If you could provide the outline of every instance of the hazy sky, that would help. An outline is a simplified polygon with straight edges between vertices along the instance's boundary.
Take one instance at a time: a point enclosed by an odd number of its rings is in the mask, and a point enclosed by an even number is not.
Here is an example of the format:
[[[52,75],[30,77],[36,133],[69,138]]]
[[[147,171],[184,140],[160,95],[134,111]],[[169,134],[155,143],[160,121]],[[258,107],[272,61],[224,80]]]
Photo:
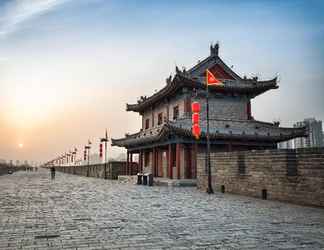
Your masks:
[[[127,132],[136,132],[140,126],[139,116],[135,113],[125,112],[125,102],[134,103],[140,95],[150,95],[165,85],[165,78],[174,72],[175,65],[189,67],[209,55],[210,42],[220,41],[220,56],[240,75],[256,75],[264,79],[280,74],[280,87],[254,99],[252,109],[255,119],[267,121],[278,119],[286,126],[310,116],[324,121],[324,1],[131,1],[79,0],[0,0],[0,158],[9,159],[48,160],[76,146],[80,150],[90,138],[94,143],[94,150],[98,151],[98,140],[107,127],[109,135],[115,138],[122,137]],[[117,156],[122,150],[118,148],[109,149],[109,155]]]

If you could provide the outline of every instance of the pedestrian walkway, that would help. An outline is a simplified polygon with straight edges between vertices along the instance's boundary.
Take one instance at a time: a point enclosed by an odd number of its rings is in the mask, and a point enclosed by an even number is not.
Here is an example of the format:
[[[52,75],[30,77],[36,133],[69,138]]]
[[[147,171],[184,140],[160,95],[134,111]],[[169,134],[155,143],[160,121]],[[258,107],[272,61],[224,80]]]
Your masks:
[[[150,187],[125,184],[121,184],[115,181],[71,175],[57,172],[55,180],[51,180],[49,171],[41,170],[37,172],[17,172],[12,175],[0,176],[0,249],[35,249],[39,250],[58,249],[324,249],[324,209],[301,206],[226,194],[207,195],[193,187]]]

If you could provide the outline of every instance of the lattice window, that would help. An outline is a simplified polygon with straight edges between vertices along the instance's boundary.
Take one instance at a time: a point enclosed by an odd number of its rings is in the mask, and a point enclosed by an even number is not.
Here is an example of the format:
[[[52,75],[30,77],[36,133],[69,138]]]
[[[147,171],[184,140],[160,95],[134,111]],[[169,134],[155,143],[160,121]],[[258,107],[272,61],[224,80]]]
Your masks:
[[[179,106],[175,106],[173,109],[173,120],[175,120],[179,118]]]
[[[161,125],[163,121],[163,115],[164,114],[160,113],[158,115],[158,125]]]

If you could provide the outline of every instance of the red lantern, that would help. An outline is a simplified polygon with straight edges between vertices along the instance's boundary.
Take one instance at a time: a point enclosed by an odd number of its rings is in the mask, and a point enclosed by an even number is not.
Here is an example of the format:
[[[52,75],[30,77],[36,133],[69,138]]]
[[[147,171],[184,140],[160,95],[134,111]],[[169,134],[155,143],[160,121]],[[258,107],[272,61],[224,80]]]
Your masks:
[[[99,147],[100,145],[99,150],[99,155],[101,159],[103,156],[103,145],[101,142],[100,144]]]
[[[84,161],[86,161],[87,157],[87,153],[85,149],[84,151]]]
[[[192,132],[195,138],[198,139],[199,139],[201,132],[200,125],[199,127],[200,115],[199,113],[201,109],[200,104],[199,102],[193,102],[192,105]]]
[[[201,107],[199,102],[192,102],[192,106],[191,106],[193,114],[194,113],[199,113],[201,111]]]
[[[200,117],[199,113],[193,113],[192,116],[192,123],[194,124],[198,124],[200,119]]]
[[[201,130],[198,124],[194,124],[192,127],[192,129],[193,135],[197,138],[195,139],[199,139],[199,138],[201,134]]]

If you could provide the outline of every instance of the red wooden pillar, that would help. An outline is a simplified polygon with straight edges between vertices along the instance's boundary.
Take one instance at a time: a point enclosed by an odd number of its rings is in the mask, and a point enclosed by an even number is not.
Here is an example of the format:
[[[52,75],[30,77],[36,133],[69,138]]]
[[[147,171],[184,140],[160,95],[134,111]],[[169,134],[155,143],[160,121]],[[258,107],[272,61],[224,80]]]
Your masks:
[[[129,153],[127,150],[127,159],[126,164],[125,175],[128,175],[129,161]]]
[[[192,145],[192,177],[195,178],[197,177],[197,150],[198,146],[196,143]]]
[[[159,168],[158,170],[159,163],[159,159],[158,155],[159,157],[158,148],[156,148],[155,155],[155,174],[157,178],[159,175]]]
[[[157,148],[153,147],[152,158],[152,173],[155,178],[156,176],[156,168],[155,170],[156,166],[156,149]]]
[[[178,142],[176,145],[176,163],[177,175],[177,179],[180,179],[180,162],[181,164],[180,159],[180,145]]]
[[[168,149],[168,176],[171,180],[173,177],[173,168],[172,163],[173,165],[172,150],[172,144],[169,144]]]
[[[138,160],[138,167],[137,172],[142,172],[142,152],[140,149],[138,156],[139,157]]]
[[[145,152],[146,151],[142,150],[142,156],[141,169],[142,174],[143,172],[143,171],[145,160]]]
[[[192,149],[191,145],[187,144],[185,148],[184,149],[185,156],[184,157],[186,171],[185,169],[185,178],[191,179],[193,175],[192,170]]]
[[[132,175],[133,165],[133,153],[130,153],[130,158],[129,171],[129,175]]]

